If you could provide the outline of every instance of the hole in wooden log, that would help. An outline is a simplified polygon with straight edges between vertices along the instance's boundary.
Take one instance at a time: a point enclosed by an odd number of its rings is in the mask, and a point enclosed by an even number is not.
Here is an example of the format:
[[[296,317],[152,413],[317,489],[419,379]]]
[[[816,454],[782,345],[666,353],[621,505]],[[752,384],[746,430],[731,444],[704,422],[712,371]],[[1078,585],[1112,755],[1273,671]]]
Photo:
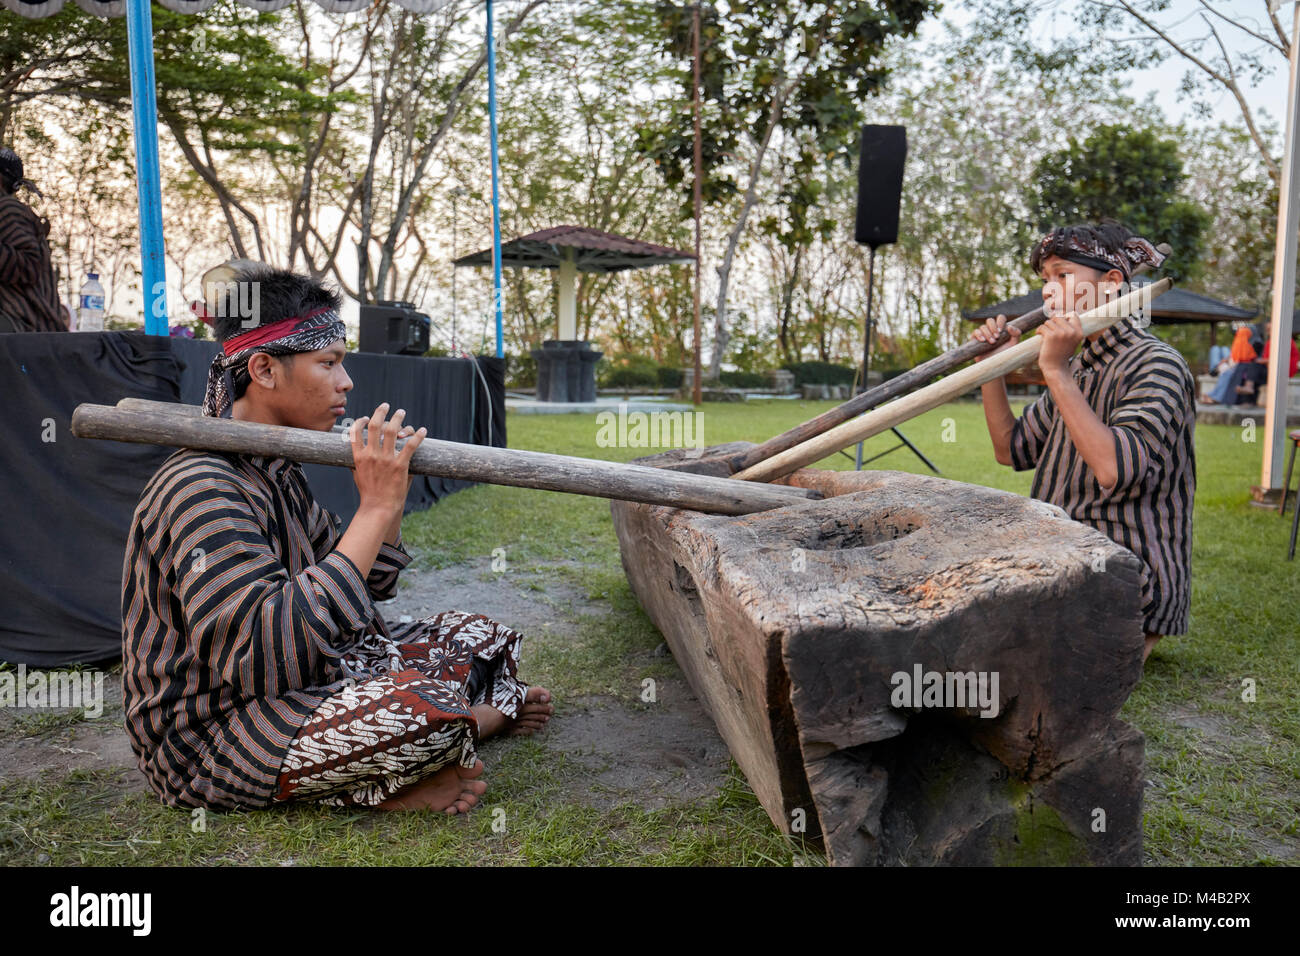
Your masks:
[[[674,568],[676,587],[680,592],[694,603],[696,612],[703,610],[699,606],[700,599],[698,588],[692,575],[684,566],[674,560]]]
[[[837,520],[824,524],[817,529],[815,538],[801,545],[808,550],[843,550],[868,547],[902,538],[920,529],[926,523],[921,513],[913,511],[885,512],[865,516],[848,521]]]

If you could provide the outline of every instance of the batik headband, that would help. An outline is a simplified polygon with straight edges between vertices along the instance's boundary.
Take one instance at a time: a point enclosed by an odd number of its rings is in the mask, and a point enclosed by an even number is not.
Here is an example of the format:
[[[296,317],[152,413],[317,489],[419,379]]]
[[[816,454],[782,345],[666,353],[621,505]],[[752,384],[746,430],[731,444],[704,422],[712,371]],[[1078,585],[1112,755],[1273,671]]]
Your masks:
[[[255,352],[263,352],[275,356],[315,351],[345,337],[345,328],[336,309],[322,308],[310,313],[255,328],[230,338],[223,345],[223,352],[214,357],[209,372],[201,413],[210,417],[221,417],[232,403],[237,378],[247,375],[248,361]]]
[[[1059,229],[1044,236],[1040,243],[1040,256],[1054,254],[1068,261],[1104,272],[1114,268],[1120,270],[1126,279],[1130,279],[1137,265],[1147,264],[1154,268],[1158,267],[1167,259],[1149,241],[1137,236],[1129,237],[1119,251],[1112,251],[1094,238],[1075,235],[1064,236]]]

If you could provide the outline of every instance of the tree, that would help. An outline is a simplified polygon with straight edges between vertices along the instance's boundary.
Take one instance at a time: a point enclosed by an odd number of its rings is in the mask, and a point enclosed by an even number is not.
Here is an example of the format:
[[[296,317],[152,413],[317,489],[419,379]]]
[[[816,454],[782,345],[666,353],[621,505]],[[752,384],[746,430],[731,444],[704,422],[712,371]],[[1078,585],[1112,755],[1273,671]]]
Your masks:
[[[915,365],[968,336],[959,313],[1026,291],[1028,252],[1038,233],[1023,187],[1031,177],[1033,158],[1064,143],[1078,122],[1090,129],[1121,111],[1141,125],[1160,121],[1157,112],[1126,97],[1110,71],[1068,68],[1051,57],[1036,56],[1030,43],[1012,44],[1000,32],[1004,25],[980,21],[970,30],[947,24],[943,33],[924,45],[899,45],[890,52],[890,85],[874,101],[872,121],[906,126],[908,139],[898,243],[881,249],[876,262],[875,322],[881,334],[880,367]],[[819,203],[827,207],[819,213],[838,223],[830,240],[816,243],[804,260],[810,263],[828,255],[844,263],[847,271],[826,270],[824,298],[832,307],[828,312],[812,308],[806,320],[817,332],[818,357],[859,363],[866,296],[867,250],[852,242],[857,168],[855,162],[834,165],[835,186],[828,185]],[[889,340],[894,354],[884,357],[884,341]],[[820,298],[811,286],[806,303]]]
[[[412,215],[429,201],[425,188],[431,165],[460,112],[472,105],[486,104],[486,95],[471,97],[476,80],[486,71],[487,47],[478,38],[457,43],[452,28],[477,15],[477,3],[463,8],[449,8],[441,19],[417,16],[407,11],[388,10],[392,25],[379,31],[367,52],[370,117],[366,162],[355,179],[358,268],[358,297],[363,301],[394,292],[397,282],[396,268],[403,244],[410,238],[418,264],[428,257],[427,245],[417,231],[418,216]],[[533,12],[545,6],[549,0],[527,0],[502,28],[498,42],[507,42]],[[371,241],[379,244],[379,258],[372,277],[370,267]],[[330,256],[337,275],[347,287],[334,256]],[[348,168],[346,157],[340,157],[340,168]]]
[[[1141,62],[1149,66],[1175,58],[1187,65],[1177,91],[1181,98],[1201,94],[1193,109],[1203,117],[1210,116],[1208,90],[1229,94],[1237,105],[1245,132],[1275,184],[1281,180],[1275,152],[1281,143],[1253,99],[1253,90],[1268,82],[1281,82],[1290,61],[1290,36],[1277,11],[1270,9],[1270,0],[1206,0],[1176,5],[1167,0],[1004,0],[993,0],[984,10],[990,22],[1008,26],[1008,39],[1034,33],[1034,17],[1051,17],[1078,25],[1062,41],[1044,48],[1032,47],[1035,56],[1083,64],[1087,68],[1114,73]],[[1226,38],[1234,35],[1248,46],[1235,51]]]
[[[14,135],[12,124],[16,111],[26,104],[58,97],[85,97],[95,82],[82,70],[89,64],[104,64],[109,60],[108,49],[115,21],[88,15],[70,4],[53,16],[34,20],[10,13],[0,16],[0,142],[10,142]]]
[[[108,317],[126,317],[123,327],[137,326],[142,304],[137,203],[129,112],[89,103],[76,110],[63,109],[56,100],[33,98],[20,103],[10,116],[10,143],[24,159],[25,175],[39,186],[42,196],[24,196],[51,223],[50,244],[62,302],[74,300],[86,272],[97,272],[105,286]],[[225,245],[219,207],[211,193],[174,150],[164,150],[160,157],[169,188],[164,192],[162,207],[169,278],[178,279],[181,289],[216,257]]]
[[[1176,140],[1162,138],[1152,129],[1106,124],[1097,127],[1081,141],[1071,135],[1067,147],[1043,156],[1037,163],[1029,200],[1039,231],[1073,222],[1095,222],[1110,216],[1155,243],[1167,242],[1176,250],[1161,270],[1179,280],[1198,273],[1203,246],[1203,236],[1211,218],[1203,208],[1179,195],[1186,178]]]
[[[1279,192],[1245,130],[1224,125],[1186,134],[1182,153],[1187,157],[1187,192],[1212,215],[1212,228],[1207,230],[1204,255],[1204,272],[1197,290],[1238,306],[1266,314],[1271,298]]]
[[[791,165],[781,220],[773,219],[767,227],[788,234],[791,245],[806,240],[806,213],[818,196],[811,173],[820,162],[851,154],[867,98],[880,90],[889,74],[883,56],[889,39],[913,35],[924,16],[939,9],[936,0],[886,0],[872,5],[779,0],[756,0],[750,3],[710,7],[701,30],[704,59],[701,97],[710,107],[704,119],[705,180],[701,191],[713,203],[728,201],[731,223],[720,262],[709,379],[717,381],[730,336],[727,314],[728,289],[735,257],[755,206],[774,142],[789,141],[780,158]],[[692,75],[690,67],[691,6],[661,3],[663,52],[678,64],[684,95],[658,124],[644,126],[639,133],[642,149],[657,161],[667,183],[680,188],[692,175],[693,126],[689,109]]]
[[[646,38],[652,10],[635,5],[614,5],[589,1],[541,11],[502,48],[498,78],[502,228],[504,239],[563,224],[579,225],[679,248],[687,246],[689,233],[676,204],[663,202],[663,183],[652,162],[637,149],[634,131],[652,113],[645,97],[666,90],[665,69],[655,61]],[[682,323],[689,313],[690,287],[685,266],[662,266],[617,273],[579,273],[576,290],[579,337],[597,339],[609,353],[651,352],[658,361],[679,362],[682,356]],[[481,117],[470,113],[459,119],[456,139],[443,156],[448,186],[463,182],[470,192],[460,206],[460,238],[487,244],[491,234],[486,136]],[[506,333],[511,349],[530,350],[556,334],[555,276],[544,269],[505,269]]]
[[[1207,85],[1227,91],[1237,103],[1245,127],[1274,183],[1280,183],[1280,169],[1257,109],[1250,103],[1249,90],[1265,81],[1288,63],[1290,55],[1290,36],[1268,0],[1258,0],[1254,7],[1262,22],[1250,17],[1242,0],[1215,3],[1199,0],[1199,17],[1192,20],[1193,28],[1201,27],[1201,36],[1190,36],[1179,30],[1181,24],[1168,16],[1168,0],[1115,0],[1114,6],[1099,6],[1096,11],[1098,26],[1102,28],[1117,26],[1124,16],[1150,30],[1156,37],[1146,45],[1149,50],[1175,53],[1192,67],[1183,77],[1181,92],[1188,94]],[[1262,44],[1260,50],[1232,55],[1223,40],[1224,29],[1241,32]]]

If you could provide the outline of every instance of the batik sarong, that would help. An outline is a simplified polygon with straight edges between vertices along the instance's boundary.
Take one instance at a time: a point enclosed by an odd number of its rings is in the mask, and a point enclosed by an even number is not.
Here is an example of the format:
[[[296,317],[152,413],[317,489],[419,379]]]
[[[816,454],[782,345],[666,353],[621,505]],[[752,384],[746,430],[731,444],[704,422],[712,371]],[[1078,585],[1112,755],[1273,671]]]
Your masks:
[[[391,638],[381,633],[367,633],[339,660],[347,679],[311,715],[295,737],[282,764],[276,801],[307,800],[338,806],[375,806],[448,765],[474,766],[478,727],[470,707],[486,703],[510,718],[518,717],[528,688],[516,678],[522,634],[482,615],[452,611],[406,624],[390,626]]]

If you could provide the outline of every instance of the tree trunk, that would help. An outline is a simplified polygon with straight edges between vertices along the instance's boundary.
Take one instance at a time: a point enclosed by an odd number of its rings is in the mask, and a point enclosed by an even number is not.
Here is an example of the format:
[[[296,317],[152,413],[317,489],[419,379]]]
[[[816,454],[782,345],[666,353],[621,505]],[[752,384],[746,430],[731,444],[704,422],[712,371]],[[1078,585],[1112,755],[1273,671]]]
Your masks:
[[[783,284],[783,295],[779,334],[779,343],[783,362],[790,362],[794,361],[789,339],[793,297],[795,289],[799,280],[801,263],[804,251],[804,245],[799,245],[796,249],[793,266],[790,276]]]
[[[785,98],[793,85],[782,87],[778,81],[762,136],[756,146],[756,153],[750,168],[749,178],[738,220],[729,234],[722,264],[718,266],[719,288],[716,303],[713,347],[709,367],[704,377],[709,382],[719,381],[722,360],[731,337],[728,325],[726,308],[729,280],[735,255],[741,238],[747,225],[748,217],[757,200],[757,184],[761,174],[762,163],[775,128],[779,125]]]

